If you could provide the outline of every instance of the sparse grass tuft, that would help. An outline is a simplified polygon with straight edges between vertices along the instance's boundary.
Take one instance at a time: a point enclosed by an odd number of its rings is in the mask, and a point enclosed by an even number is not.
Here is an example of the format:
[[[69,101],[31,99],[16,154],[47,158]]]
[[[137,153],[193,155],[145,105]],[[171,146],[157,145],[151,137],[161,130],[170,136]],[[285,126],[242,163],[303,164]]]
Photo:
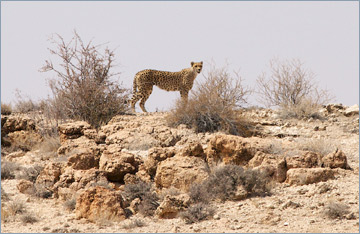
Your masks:
[[[208,219],[214,215],[215,211],[215,209],[209,205],[207,204],[202,203],[198,203],[189,207],[186,211],[182,212],[179,214],[182,219],[184,219],[187,224],[188,224],[199,222]]]
[[[1,115],[10,115],[12,112],[12,106],[10,104],[2,103],[1,101]]]
[[[23,202],[19,201],[12,201],[7,204],[7,209],[11,215],[21,214],[25,212],[25,206]]]
[[[146,225],[145,221],[141,220],[143,219],[136,219],[138,218],[130,220],[128,222],[122,225],[122,228],[127,229],[132,229],[138,227],[142,227]]]
[[[28,223],[32,224],[39,221],[38,218],[37,218],[32,214],[26,213],[28,214],[23,214],[20,218],[20,219],[23,223],[24,224],[28,224]]]
[[[339,202],[333,201],[329,201],[325,206],[323,211],[325,215],[326,216],[331,219],[335,219],[339,218],[340,219],[345,218],[345,214],[346,216],[349,212],[350,213],[349,207],[345,204]]]
[[[64,206],[66,210],[71,211],[73,211],[75,209],[76,205],[76,199],[74,198],[70,198],[72,199],[69,199],[64,202]]]
[[[335,151],[338,147],[333,141],[329,141],[324,139],[304,138],[298,138],[297,141],[298,146],[297,148],[301,150],[310,151],[314,152],[319,153],[324,156]]]

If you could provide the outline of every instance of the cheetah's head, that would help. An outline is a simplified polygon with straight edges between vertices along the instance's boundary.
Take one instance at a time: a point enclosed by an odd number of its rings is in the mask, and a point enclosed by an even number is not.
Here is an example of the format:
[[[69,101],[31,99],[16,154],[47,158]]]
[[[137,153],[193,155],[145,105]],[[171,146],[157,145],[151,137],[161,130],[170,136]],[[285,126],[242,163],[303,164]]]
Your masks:
[[[201,62],[191,62],[191,67],[198,73],[200,73],[202,69],[203,64],[202,60]]]

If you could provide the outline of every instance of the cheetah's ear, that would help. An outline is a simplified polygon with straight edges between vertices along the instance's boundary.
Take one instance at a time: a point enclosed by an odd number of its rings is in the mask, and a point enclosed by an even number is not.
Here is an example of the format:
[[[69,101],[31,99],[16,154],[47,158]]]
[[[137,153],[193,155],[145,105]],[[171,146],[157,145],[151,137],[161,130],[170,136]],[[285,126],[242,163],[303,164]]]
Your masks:
[[[194,62],[191,62],[191,67],[193,67]]]
[[[200,65],[203,65],[203,61],[199,62],[202,64]]]

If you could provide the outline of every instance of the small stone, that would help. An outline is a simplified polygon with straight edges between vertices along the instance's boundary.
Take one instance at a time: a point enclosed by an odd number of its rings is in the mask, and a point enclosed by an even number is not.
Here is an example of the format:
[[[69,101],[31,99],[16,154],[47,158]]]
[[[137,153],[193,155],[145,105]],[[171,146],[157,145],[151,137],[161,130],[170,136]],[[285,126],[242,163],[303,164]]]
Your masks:
[[[216,214],[213,216],[213,219],[218,220],[220,219],[220,216]]]
[[[289,226],[289,223],[288,222],[284,222],[284,226]]]

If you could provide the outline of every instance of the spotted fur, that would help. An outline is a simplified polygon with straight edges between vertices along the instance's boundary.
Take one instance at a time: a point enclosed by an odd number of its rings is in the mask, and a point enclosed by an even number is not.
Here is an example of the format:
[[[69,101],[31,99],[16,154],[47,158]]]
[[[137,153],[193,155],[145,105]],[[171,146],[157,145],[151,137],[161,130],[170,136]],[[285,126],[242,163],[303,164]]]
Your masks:
[[[167,91],[180,91],[181,98],[187,103],[188,95],[189,91],[192,89],[194,81],[197,75],[201,72],[202,68],[203,62],[191,62],[191,67],[182,70],[178,72],[173,72],[153,70],[149,69],[140,71],[135,75],[133,83],[133,96],[131,100],[131,107],[134,113],[135,111],[135,105],[141,98],[140,105],[143,112],[147,112],[145,108],[145,103],[151,94],[153,90],[153,86],[155,85],[160,88]]]

